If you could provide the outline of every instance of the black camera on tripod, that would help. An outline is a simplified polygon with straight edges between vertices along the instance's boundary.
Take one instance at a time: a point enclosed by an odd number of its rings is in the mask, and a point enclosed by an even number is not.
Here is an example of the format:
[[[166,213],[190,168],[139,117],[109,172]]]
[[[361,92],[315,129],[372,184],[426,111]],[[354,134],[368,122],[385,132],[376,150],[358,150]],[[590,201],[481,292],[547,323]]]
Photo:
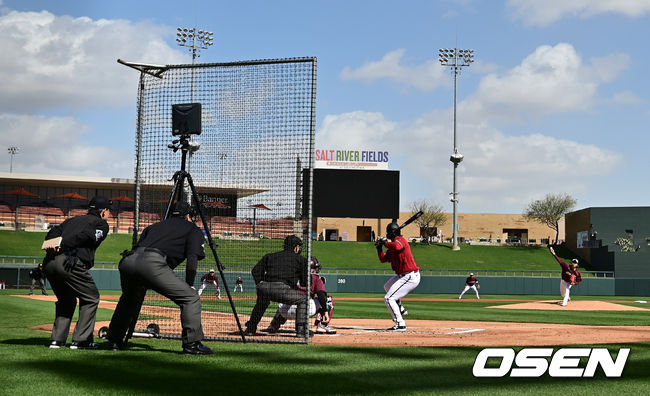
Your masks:
[[[201,135],[201,103],[184,103],[180,104],[172,104],[172,136]]]

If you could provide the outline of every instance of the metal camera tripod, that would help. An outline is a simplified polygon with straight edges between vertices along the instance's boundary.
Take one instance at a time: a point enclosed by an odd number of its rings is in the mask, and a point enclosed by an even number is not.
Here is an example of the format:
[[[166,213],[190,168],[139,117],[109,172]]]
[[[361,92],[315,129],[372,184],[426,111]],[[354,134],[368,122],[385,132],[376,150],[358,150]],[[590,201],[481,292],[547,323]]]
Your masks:
[[[224,286],[232,310],[243,342],[245,343],[246,339],[235,306],[223,271],[224,267],[220,261],[216,251],[216,246],[213,240],[204,215],[200,199],[196,191],[191,175],[186,170],[187,153],[193,149],[189,139],[191,135],[180,135],[180,138],[172,141],[173,142],[167,146],[175,152],[180,149],[182,153],[181,164],[181,170],[175,172],[171,180],[174,180],[174,185],[167,204],[164,219],[169,219],[174,201],[181,202],[184,197],[183,191],[186,180],[189,186],[192,198],[203,225],[210,249],[212,252]],[[137,322],[140,310],[138,308],[138,314],[134,318],[125,340],[125,345],[132,336],[138,336],[162,338],[160,334],[155,331],[154,323],[150,324],[144,332],[135,331],[135,326]]]

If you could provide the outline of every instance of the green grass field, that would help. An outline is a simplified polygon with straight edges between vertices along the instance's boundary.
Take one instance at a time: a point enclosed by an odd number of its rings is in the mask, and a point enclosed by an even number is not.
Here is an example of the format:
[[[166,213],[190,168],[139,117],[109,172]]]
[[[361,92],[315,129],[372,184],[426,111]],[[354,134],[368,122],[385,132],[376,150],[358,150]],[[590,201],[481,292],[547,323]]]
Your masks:
[[[54,350],[48,349],[49,333],[31,330],[32,326],[53,323],[54,303],[9,296],[28,293],[24,290],[0,290],[0,394],[15,395],[36,394],[69,395],[160,395],[208,393],[245,395],[276,394],[431,395],[497,395],[644,394],[650,392],[650,343],[604,345],[614,352],[623,346],[632,348],[622,379],[606,378],[600,369],[592,379],[553,378],[547,375],[531,379],[505,377],[497,379],[474,378],[472,373],[473,362],[483,347],[372,347],[205,342],[216,352],[210,356],[188,356],[180,354],[180,340],[134,339],[129,350],[115,353],[107,350],[76,351],[65,348]],[[483,294],[480,301],[469,298],[460,305],[455,301],[405,301],[411,319],[492,321],[600,325],[625,325],[650,326],[650,311],[542,311],[486,309],[494,298],[553,299],[558,296],[500,296]],[[545,247],[499,247],[462,245],[461,252],[452,252],[448,244],[430,245],[411,244],[417,263],[424,268],[475,269],[557,270],[558,266]],[[327,267],[352,268],[372,268],[386,265],[378,263],[374,247],[371,243],[341,242],[314,242],[313,253]],[[45,233],[0,231],[0,255],[23,256],[41,256],[40,246]],[[334,318],[377,318],[390,320],[384,303],[379,299],[372,301],[338,301]],[[110,235],[97,252],[97,261],[117,262],[120,252],[131,245],[130,235]],[[273,251],[280,248],[280,240],[234,241],[219,240],[218,253],[225,256],[231,251],[245,251],[248,245]],[[111,320],[112,310],[98,309],[97,320]],[[383,297],[379,294],[335,294],[336,297]],[[649,298],[607,297],[600,299],[626,301]],[[559,255],[567,260],[573,257],[569,251],[558,249]],[[417,297],[454,298],[458,295],[419,295]],[[259,258],[252,255],[243,259],[253,262]],[[575,300],[600,298],[575,296]],[[119,291],[106,291],[101,294],[119,294]],[[205,303],[204,310],[217,309]]]
[[[649,392],[650,343],[606,346],[613,352],[624,346],[632,349],[621,379],[606,378],[599,369],[592,379],[551,378],[547,375],[534,379],[502,378],[498,379],[472,378],[473,361],[482,347],[353,347],[310,345],[249,344],[206,342],[216,353],[210,356],[188,356],[180,354],[180,342],[175,340],[135,339],[128,350],[115,353],[107,350],[76,351],[65,348],[54,350],[47,348],[50,334],[29,329],[33,326],[51,323],[54,317],[54,303],[9,296],[15,290],[3,290],[0,294],[0,394],[13,395],[39,394],[58,395],[160,395],[210,393],[215,394],[283,394],[428,395],[433,394],[456,395],[544,395],[577,394],[600,395],[621,394],[640,395]],[[591,312],[541,313],[537,315],[515,311],[506,313],[518,321],[614,325],[628,324],[650,325],[650,314],[643,312],[622,312],[602,314]],[[448,302],[408,302],[410,319],[442,319],[505,320],[504,313],[482,308],[490,301],[465,301],[461,308]],[[337,317],[386,317],[387,313],[382,301],[342,301],[337,304]],[[109,320],[113,311],[98,309],[97,320]]]
[[[559,270],[558,264],[544,246],[496,246],[462,245],[460,251],[451,251],[451,244],[439,244],[425,245],[412,242],[411,247],[415,260],[422,269],[470,269],[475,270],[486,269],[509,270]],[[379,264],[373,243],[367,242],[334,242],[314,241],[313,246],[313,253],[326,268],[385,268],[386,264]],[[269,252],[281,249],[281,241],[264,239],[259,241],[218,240],[217,252],[225,266],[245,263],[253,266],[260,258],[259,251]],[[46,235],[42,232],[8,231],[4,230],[0,232],[0,256],[43,256],[40,247]],[[131,247],[132,236],[125,234],[109,234],[96,253],[96,261],[118,262],[122,251]],[[556,248],[559,256],[569,260],[575,257],[568,249]],[[230,263],[227,258],[236,255],[240,263]]]

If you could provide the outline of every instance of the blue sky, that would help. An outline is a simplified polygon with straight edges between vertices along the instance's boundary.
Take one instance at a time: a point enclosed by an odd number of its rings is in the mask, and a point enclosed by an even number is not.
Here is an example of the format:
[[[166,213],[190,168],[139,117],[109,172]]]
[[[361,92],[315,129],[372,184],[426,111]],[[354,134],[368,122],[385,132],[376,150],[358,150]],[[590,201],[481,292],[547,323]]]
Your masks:
[[[647,126],[650,119],[650,60],[646,41],[650,34],[650,0],[515,0],[493,1],[451,0],[429,1],[185,1],[60,1],[0,0],[0,135],[3,144],[0,171],[8,172],[10,159],[5,147],[17,146],[21,149],[14,159],[14,172],[117,177],[133,177],[133,152],[136,110],[137,72],[118,64],[115,59],[163,64],[191,63],[189,51],[175,45],[176,26],[205,28],[214,32],[214,46],[201,53],[200,62],[312,56],[318,57],[316,148],[389,151],[389,168],[401,170],[401,202],[404,210],[412,200],[428,200],[451,212],[452,165],[449,159],[453,146],[453,80],[450,71],[437,63],[438,48],[474,48],[476,62],[464,70],[458,80],[458,148],[465,158],[458,171],[459,212],[520,213],[529,202],[550,193],[568,193],[578,200],[577,209],[594,206],[648,206],[650,199],[648,150],[650,139]]]

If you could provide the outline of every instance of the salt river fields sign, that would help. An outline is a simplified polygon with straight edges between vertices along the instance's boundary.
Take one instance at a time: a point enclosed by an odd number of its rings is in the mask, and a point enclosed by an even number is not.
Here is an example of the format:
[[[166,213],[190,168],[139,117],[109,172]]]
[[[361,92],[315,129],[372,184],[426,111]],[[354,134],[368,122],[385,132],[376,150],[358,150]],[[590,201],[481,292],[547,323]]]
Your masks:
[[[315,152],[315,168],[345,169],[371,169],[388,170],[388,160],[389,156],[387,151],[371,151],[347,150],[317,149]]]

